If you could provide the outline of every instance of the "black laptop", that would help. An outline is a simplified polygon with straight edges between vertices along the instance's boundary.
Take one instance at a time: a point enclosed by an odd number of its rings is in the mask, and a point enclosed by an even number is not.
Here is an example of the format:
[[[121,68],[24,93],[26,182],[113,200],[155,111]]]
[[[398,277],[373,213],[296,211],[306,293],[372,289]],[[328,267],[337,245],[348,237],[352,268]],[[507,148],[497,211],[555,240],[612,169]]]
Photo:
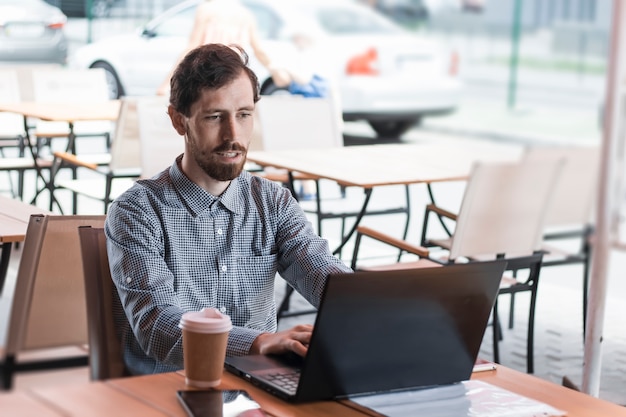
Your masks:
[[[301,358],[294,354],[277,356],[253,355],[226,358],[226,369],[281,398],[293,402],[314,401],[459,383],[470,378],[505,267],[506,261],[492,261],[427,268],[387,271],[367,271],[329,276],[316,319],[313,333],[306,357]]]

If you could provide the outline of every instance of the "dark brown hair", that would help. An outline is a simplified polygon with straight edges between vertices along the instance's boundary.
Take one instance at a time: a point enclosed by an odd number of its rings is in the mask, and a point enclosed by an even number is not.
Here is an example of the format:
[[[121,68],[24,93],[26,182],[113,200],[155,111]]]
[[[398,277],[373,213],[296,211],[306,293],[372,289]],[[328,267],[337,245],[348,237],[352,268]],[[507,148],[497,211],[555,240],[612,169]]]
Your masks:
[[[249,77],[253,91],[255,104],[259,99],[259,85],[257,76],[248,66],[248,54],[238,45],[227,46],[223,44],[205,44],[188,52],[176,68],[170,81],[170,103],[176,111],[186,116],[190,115],[191,106],[199,99],[201,91],[205,89],[217,89],[226,85],[233,81],[244,71]]]

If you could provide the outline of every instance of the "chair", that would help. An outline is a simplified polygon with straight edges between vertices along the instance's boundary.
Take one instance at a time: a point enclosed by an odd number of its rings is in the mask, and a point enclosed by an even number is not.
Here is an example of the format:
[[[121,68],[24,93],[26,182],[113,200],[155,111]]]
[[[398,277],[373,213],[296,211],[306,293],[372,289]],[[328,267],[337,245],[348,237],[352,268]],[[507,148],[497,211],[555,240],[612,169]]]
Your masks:
[[[141,175],[141,148],[139,136],[138,102],[145,99],[125,97],[121,102],[119,114],[111,144],[110,153],[107,158],[102,158],[102,155],[75,155],[70,152],[54,151],[53,188],[55,192],[60,189],[70,190],[73,194],[73,214],[77,214],[77,196],[80,195],[103,202],[105,214],[111,202],[134,184],[135,179]],[[65,167],[86,169],[95,174],[87,178],[58,179],[59,170]]]
[[[250,146],[251,151],[257,150],[261,151],[323,149],[343,146],[342,121],[340,107],[336,101],[337,94],[331,94],[327,98],[307,98],[296,95],[283,95],[263,96],[256,106],[255,119],[256,134]],[[346,218],[354,217],[357,213],[346,213],[345,206],[337,213],[326,210],[324,206],[332,200],[340,200],[346,193],[341,187],[339,195],[322,199],[320,185],[320,178],[299,172],[290,173],[270,167],[254,174],[281,183],[290,189],[295,198],[299,198],[294,181],[300,182],[304,187],[309,183],[314,183],[315,202],[300,202],[305,212],[315,214],[317,222],[317,234],[322,235],[322,223],[324,219],[340,218],[342,222],[341,232],[343,237]],[[293,288],[285,283],[285,293],[277,311],[277,318],[281,318],[310,313],[314,311],[288,312]]]
[[[17,166],[19,161],[26,162],[24,155],[26,132],[22,115],[6,112],[0,112],[0,159],[0,170],[7,172],[9,183],[9,190],[13,197],[19,196],[22,199],[23,187],[23,180],[24,170],[29,168],[32,164],[32,160],[29,159],[25,169],[19,169]],[[16,103],[21,101],[17,72],[12,69],[0,69],[0,100],[6,103]],[[17,152],[14,158],[8,159],[4,149],[14,148]],[[18,171],[18,185],[16,191],[11,175],[12,171]]]
[[[116,332],[113,312],[116,305],[121,309],[119,298],[111,279],[106,246],[106,238],[103,229],[87,226],[78,228],[81,249],[87,311],[89,350],[89,363],[91,380],[102,380],[122,377],[130,375],[124,364],[122,353],[122,344]]]
[[[139,137],[141,145],[140,159],[141,175],[142,178],[150,178],[165,169],[172,165],[177,156],[184,152],[184,141],[173,128],[167,110],[169,98],[161,96],[153,97],[142,99],[138,102],[137,108]]]
[[[103,227],[105,216],[82,216],[32,215],[29,222],[8,321],[8,332],[0,366],[2,388],[11,389],[15,372],[53,369],[87,365],[87,326],[82,264],[77,228],[81,226]]]
[[[32,74],[33,98],[37,102],[52,103],[84,103],[108,101],[109,97],[105,70],[99,68],[89,69],[64,69],[33,69]],[[36,138],[38,152],[44,141],[49,141],[54,138],[68,138],[70,131],[68,123],[62,122],[43,121],[39,120],[35,125],[32,137]],[[110,121],[80,121],[73,124],[73,132],[76,137],[104,137],[107,150],[110,144],[110,133],[113,127]],[[75,143],[71,142],[69,152],[76,153]]]
[[[330,148],[343,146],[342,125],[341,115],[332,97],[328,98],[307,98],[295,95],[278,95],[274,96],[263,96],[256,106],[255,119],[255,126],[257,133],[250,146],[250,150],[263,150],[263,151]],[[316,214],[318,235],[322,233],[322,221],[324,217],[322,210],[320,196],[319,178],[301,173],[292,173],[292,177],[283,170],[267,168],[261,173],[256,173],[271,180],[283,183],[291,190],[293,195],[298,199],[298,194],[295,189],[294,181],[311,181],[315,183],[314,190],[316,196],[315,209],[305,210]]]
[[[524,156],[527,160],[542,161],[563,160],[562,172],[555,185],[554,194],[546,214],[542,249],[544,253],[542,267],[547,267],[574,264],[581,264],[583,268],[583,278],[582,282],[583,296],[583,334],[586,327],[586,318],[593,231],[592,214],[597,188],[600,164],[600,150],[598,146],[590,147],[573,146],[563,147],[536,147],[528,148]]]
[[[421,245],[413,245],[401,239],[394,238],[364,226],[358,227],[352,263],[353,270],[357,268],[358,252],[363,236],[394,246],[422,258],[414,262],[407,262],[386,266],[371,267],[377,269],[404,268],[437,264],[445,265],[457,262],[475,262],[497,258],[508,259],[507,270],[515,273],[513,277],[503,277],[499,295],[521,292],[530,292],[529,320],[527,338],[527,372],[534,372],[534,319],[537,290],[542,254],[539,250],[545,214],[554,185],[560,173],[560,163],[556,161],[525,161],[521,162],[494,163],[478,162],[473,168],[466,188],[458,215],[431,204],[425,208]],[[453,236],[435,239],[430,237],[435,227],[429,223],[431,214],[455,221]],[[498,342],[500,337],[497,301],[493,311],[493,335],[494,361],[499,362]],[[518,279],[517,272],[523,270],[527,272],[525,281]]]

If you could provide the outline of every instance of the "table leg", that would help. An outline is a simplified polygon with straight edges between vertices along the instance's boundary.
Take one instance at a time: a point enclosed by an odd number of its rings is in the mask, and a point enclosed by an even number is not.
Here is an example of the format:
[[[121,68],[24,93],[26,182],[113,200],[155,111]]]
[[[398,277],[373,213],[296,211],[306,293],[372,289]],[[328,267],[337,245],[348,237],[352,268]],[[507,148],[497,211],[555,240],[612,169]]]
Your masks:
[[[370,200],[373,189],[372,188],[364,189],[365,197],[363,204],[360,211],[358,213],[352,226],[350,230],[342,239],[340,244],[333,252],[334,255],[340,253],[343,248],[355,232],[367,210],[368,205]]]
[[[443,219],[444,219],[441,215],[437,214],[438,219],[442,227],[445,232],[449,237],[452,236],[452,232],[449,229],[445,223]],[[431,183],[427,183],[427,189],[430,200],[432,204],[436,206],[437,205],[435,201],[434,195],[432,190]]]
[[[0,264],[0,295],[2,295],[4,285],[8,271],[9,262],[13,243],[11,242],[4,242],[1,247]]]
[[[52,212],[55,203],[62,214],[63,212],[62,207],[54,194],[54,179],[57,172],[60,168],[61,163],[58,164],[54,163],[50,168],[50,173],[48,181],[43,175],[42,170],[38,163],[38,153],[33,146],[27,122],[27,117],[24,117],[24,124],[26,132],[26,142],[27,144],[33,159],[33,164],[37,173],[37,177],[43,181],[43,186],[39,189],[36,190],[35,194],[30,203],[31,204],[36,205],[37,197],[45,190],[49,190],[50,199],[49,208]],[[75,148],[75,136],[73,123],[69,123],[68,145],[67,146],[68,150]]]

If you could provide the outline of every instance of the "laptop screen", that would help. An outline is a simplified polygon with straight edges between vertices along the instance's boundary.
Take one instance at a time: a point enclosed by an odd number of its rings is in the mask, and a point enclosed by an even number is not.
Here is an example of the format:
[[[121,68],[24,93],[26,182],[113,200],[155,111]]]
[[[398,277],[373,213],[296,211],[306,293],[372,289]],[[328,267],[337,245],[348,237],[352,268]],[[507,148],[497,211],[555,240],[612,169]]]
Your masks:
[[[384,271],[372,271],[333,275],[329,277],[317,318],[313,335],[300,381],[298,395],[304,401],[309,393],[318,398],[328,398],[454,383],[469,379],[497,293],[506,262],[495,261],[430,268]]]

